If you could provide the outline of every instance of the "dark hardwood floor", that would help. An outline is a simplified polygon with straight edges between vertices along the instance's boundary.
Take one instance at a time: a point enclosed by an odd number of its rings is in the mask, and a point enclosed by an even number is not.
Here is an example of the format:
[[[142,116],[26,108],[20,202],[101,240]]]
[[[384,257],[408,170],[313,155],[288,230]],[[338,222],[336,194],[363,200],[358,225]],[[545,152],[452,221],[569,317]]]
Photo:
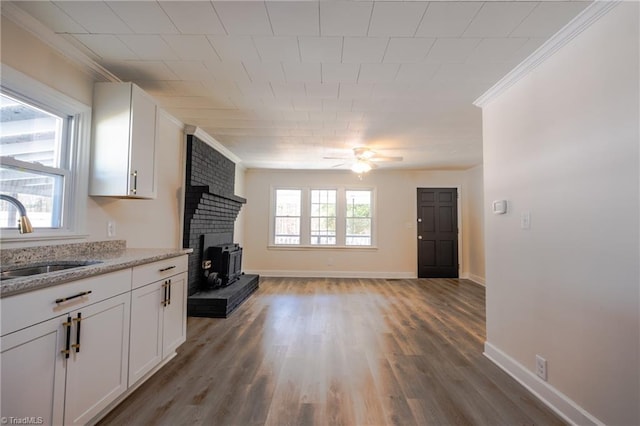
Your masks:
[[[262,278],[259,290],[227,319],[188,318],[188,341],[179,348],[177,356],[102,420],[101,425],[198,425],[527,425],[559,425],[564,423],[527,391],[482,355],[485,332],[485,288],[465,280],[443,279],[419,279],[411,280]]]

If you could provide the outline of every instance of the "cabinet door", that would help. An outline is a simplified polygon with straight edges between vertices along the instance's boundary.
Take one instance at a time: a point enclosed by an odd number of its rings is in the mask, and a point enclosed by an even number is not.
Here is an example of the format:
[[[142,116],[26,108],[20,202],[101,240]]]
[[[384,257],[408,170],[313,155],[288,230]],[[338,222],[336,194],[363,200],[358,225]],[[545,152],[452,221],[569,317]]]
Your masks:
[[[186,340],[186,322],[187,284],[187,273],[181,273],[170,278],[170,293],[169,302],[164,309],[163,344],[163,357],[170,355]]]
[[[133,290],[131,297],[131,323],[129,369],[129,386],[131,386],[162,361],[162,330],[164,289],[161,281]]]
[[[64,356],[60,353],[65,344],[66,330],[63,324],[66,320],[66,316],[55,318],[4,336],[0,338],[0,380],[1,416],[3,420],[12,417],[18,419],[27,417],[34,420],[34,424],[62,424],[63,420],[65,380]]]
[[[67,364],[67,372],[65,424],[85,424],[127,389],[128,357],[130,314],[130,294],[126,293],[103,301],[71,313],[73,324],[71,336],[72,343],[80,345],[78,352],[73,349]]]
[[[157,124],[156,116],[157,110],[155,102],[138,87],[133,84],[131,96],[131,136],[129,182],[130,195],[138,197],[155,197],[156,190],[155,185],[156,180],[155,173],[155,148]]]

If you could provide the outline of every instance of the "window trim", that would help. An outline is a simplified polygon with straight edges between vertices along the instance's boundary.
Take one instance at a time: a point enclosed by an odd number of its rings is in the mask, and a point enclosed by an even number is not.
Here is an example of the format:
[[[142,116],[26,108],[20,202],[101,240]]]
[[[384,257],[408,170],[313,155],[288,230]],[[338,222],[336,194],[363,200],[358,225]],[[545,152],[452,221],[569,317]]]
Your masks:
[[[61,228],[39,228],[29,234],[20,234],[17,229],[2,229],[0,236],[0,241],[7,242],[86,238],[86,206],[88,194],[90,136],[91,132],[91,107],[80,102],[4,64],[1,64],[2,79],[0,90],[8,95],[22,99],[38,107],[67,115],[73,117],[73,124],[66,129],[71,135],[70,145],[63,149],[62,155],[66,155],[67,159],[68,175],[65,181],[65,191],[63,213],[65,220]]]
[[[377,250],[377,189],[373,186],[356,186],[350,185],[346,186],[331,185],[293,186],[286,186],[272,185],[270,191],[268,249],[283,250],[327,250],[344,249],[352,251],[357,250],[366,251]],[[275,244],[275,206],[276,190],[288,189],[301,190],[301,229],[300,244]],[[336,190],[337,194],[336,239],[337,243],[333,245],[327,244],[311,244],[310,240],[311,226],[311,190]],[[371,245],[346,245],[346,191],[361,191],[366,190],[371,191],[371,222]]]

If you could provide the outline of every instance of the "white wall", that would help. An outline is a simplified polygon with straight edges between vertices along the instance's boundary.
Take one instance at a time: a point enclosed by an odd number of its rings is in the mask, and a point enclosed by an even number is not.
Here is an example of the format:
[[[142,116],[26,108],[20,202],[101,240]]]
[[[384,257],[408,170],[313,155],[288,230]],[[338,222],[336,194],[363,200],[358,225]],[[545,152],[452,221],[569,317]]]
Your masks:
[[[582,424],[599,421],[611,425],[640,425],[639,220],[639,32],[638,3],[623,2],[562,48],[540,66],[483,108],[485,206],[495,199],[508,199],[510,213],[500,216],[486,213],[487,354],[552,403],[574,422]],[[535,355],[540,354],[548,361],[548,387],[534,377]],[[531,230],[520,230],[520,214],[526,211],[531,212]]]
[[[464,200],[465,204],[465,211],[467,215],[465,232],[466,240],[464,244],[464,248],[467,253],[466,264],[469,278],[481,284],[485,284],[485,264],[484,241],[484,200],[483,167],[484,166],[480,165],[466,171],[466,183],[467,183]]]
[[[164,112],[160,116],[160,136],[157,148],[158,197],[154,200],[123,200],[100,197],[87,197],[85,193],[78,202],[87,203],[86,218],[86,240],[107,240],[106,229],[108,219],[116,220],[116,239],[126,239],[128,247],[167,248],[181,247],[181,209],[180,194],[183,182],[184,157],[183,153],[185,140],[180,123]],[[93,79],[91,75],[69,61],[30,34],[3,17],[2,19],[1,58],[3,63],[87,105],[92,105]],[[3,243],[3,247],[18,247],[28,245],[40,245],[60,243],[77,242],[77,240],[64,240],[60,241]]]
[[[458,187],[461,195],[461,207],[459,213],[462,231],[461,264],[461,276],[469,275],[468,267],[470,255],[467,245],[471,246],[467,222],[474,213],[468,211],[469,206],[465,203],[467,188],[467,173],[462,171],[387,171],[380,169],[371,172],[360,181],[354,173],[342,171],[281,171],[248,169],[246,175],[245,189],[248,202],[243,209],[245,217],[245,235],[243,264],[245,271],[261,273],[261,275],[387,277],[415,277],[417,272],[416,217],[416,187]],[[288,186],[313,186],[324,185],[335,186],[372,187],[376,188],[377,242],[375,249],[336,249],[328,248],[296,249],[268,248],[269,212],[271,187]],[[483,242],[476,244],[478,251],[483,251]]]

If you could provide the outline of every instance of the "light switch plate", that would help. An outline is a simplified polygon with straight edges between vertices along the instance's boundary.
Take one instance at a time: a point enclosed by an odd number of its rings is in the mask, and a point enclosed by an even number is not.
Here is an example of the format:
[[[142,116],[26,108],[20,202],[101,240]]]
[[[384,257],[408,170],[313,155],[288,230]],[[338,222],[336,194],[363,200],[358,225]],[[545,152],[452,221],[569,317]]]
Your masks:
[[[497,200],[492,202],[492,210],[494,214],[506,214],[507,210],[507,201],[505,200]]]
[[[530,212],[526,211],[521,213],[521,229],[525,230],[529,230],[531,227],[531,217]]]

